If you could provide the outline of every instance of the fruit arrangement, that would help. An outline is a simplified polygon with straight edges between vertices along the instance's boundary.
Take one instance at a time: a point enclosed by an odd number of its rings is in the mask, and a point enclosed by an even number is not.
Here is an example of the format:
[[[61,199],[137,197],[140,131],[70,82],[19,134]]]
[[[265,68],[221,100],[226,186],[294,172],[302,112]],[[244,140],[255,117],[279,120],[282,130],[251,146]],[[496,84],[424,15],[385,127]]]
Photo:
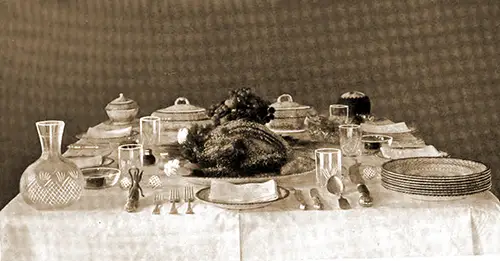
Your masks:
[[[258,123],[263,125],[274,119],[275,108],[269,107],[270,103],[267,101],[252,93],[250,88],[241,88],[239,89],[230,91],[227,99],[211,106],[208,110],[208,115],[213,121],[215,126],[226,123],[226,122],[236,120],[245,120]]]

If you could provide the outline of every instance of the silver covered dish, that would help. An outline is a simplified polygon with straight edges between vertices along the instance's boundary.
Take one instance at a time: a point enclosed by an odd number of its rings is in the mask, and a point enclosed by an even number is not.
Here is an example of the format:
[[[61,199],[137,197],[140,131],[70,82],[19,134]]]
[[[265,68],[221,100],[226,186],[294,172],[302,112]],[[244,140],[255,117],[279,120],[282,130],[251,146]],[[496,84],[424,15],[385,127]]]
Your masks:
[[[190,104],[189,99],[182,97],[180,97],[175,100],[174,105],[156,111],[151,114],[151,116],[159,117],[161,120],[162,143],[167,144],[176,142],[177,133],[180,128],[189,128],[196,124],[198,125],[205,126],[212,123],[211,119],[208,117],[206,109]]]
[[[271,105],[275,110],[274,115],[275,118],[266,125],[269,128],[274,131],[302,131],[306,129],[305,122],[306,117],[311,109],[311,107],[309,106],[302,105],[296,102],[294,102],[292,96],[288,94],[283,94],[278,97],[276,102]]]

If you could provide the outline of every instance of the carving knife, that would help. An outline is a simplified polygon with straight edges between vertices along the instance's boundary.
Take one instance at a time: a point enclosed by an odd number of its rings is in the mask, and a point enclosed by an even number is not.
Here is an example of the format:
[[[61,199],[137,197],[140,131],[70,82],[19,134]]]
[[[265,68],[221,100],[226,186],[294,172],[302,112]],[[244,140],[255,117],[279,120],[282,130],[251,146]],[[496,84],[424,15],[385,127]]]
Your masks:
[[[294,193],[294,195],[296,199],[300,204],[299,208],[302,210],[306,210],[307,206],[307,204],[302,194],[302,191],[300,190],[295,190]]]
[[[373,200],[367,187],[364,182],[363,178],[361,177],[360,170],[361,163],[356,162],[356,164],[355,164],[349,168],[349,177],[352,182],[353,183],[357,185],[357,190],[361,195],[358,202],[363,207],[371,207],[373,204]]]
[[[321,210],[323,209],[323,205],[321,201],[318,189],[314,188],[313,187],[310,191],[310,195],[314,203],[313,206],[314,209]]]

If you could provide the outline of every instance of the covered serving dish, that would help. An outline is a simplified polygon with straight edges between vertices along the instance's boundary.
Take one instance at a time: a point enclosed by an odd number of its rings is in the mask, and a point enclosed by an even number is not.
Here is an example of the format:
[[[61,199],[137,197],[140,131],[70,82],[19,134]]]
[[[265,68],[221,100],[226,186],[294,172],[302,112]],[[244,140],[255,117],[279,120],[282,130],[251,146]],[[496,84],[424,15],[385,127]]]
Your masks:
[[[283,94],[277,98],[277,102],[273,103],[270,107],[272,107],[275,109],[274,116],[275,118],[266,125],[269,128],[274,131],[301,131],[305,130],[305,120],[312,107],[308,106],[302,105],[296,102],[294,102],[292,96],[288,94]]]
[[[118,98],[111,101],[105,108],[107,114],[110,119],[111,123],[117,125],[125,125],[129,124],[134,120],[137,115],[139,111],[139,106],[135,101],[125,97],[121,92]]]
[[[212,123],[212,122],[208,116],[206,109],[192,105],[190,103],[188,99],[183,97],[180,97],[175,100],[174,105],[153,112],[151,116],[155,116],[161,118],[161,132],[162,138],[166,136],[168,141],[165,143],[172,143],[177,141],[177,134],[179,129],[184,128],[189,128],[196,124],[198,125],[205,126]]]

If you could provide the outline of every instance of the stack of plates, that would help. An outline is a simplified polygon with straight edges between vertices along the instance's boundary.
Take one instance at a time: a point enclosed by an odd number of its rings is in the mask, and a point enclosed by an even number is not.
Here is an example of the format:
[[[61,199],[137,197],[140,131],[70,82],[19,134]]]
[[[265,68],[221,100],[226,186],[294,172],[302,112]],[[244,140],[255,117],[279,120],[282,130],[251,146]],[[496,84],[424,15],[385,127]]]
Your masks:
[[[479,162],[468,160],[449,158],[406,158],[386,162],[382,167],[382,186],[389,190],[395,191],[411,195],[416,198],[427,200],[447,200],[461,198],[470,195],[486,191],[491,188],[491,169],[484,164]]]

